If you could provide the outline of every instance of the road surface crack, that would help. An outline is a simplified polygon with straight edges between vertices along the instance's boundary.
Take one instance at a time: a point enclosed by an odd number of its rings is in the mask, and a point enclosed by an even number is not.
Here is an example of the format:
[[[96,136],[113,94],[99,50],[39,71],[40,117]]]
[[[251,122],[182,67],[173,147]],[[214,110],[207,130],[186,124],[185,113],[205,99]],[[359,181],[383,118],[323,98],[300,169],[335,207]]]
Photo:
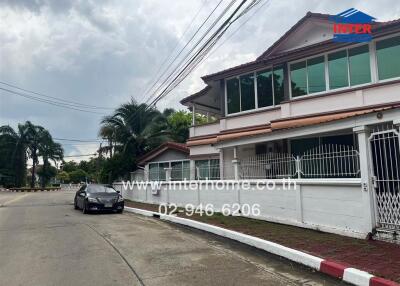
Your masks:
[[[125,257],[118,249],[106,236],[101,233],[96,229],[92,226],[88,224],[84,224],[92,230],[98,235],[104,239],[114,250],[121,258],[127,265],[131,270],[138,280],[140,284],[140,285],[145,286],[144,282],[143,281],[133,267],[128,261]]]

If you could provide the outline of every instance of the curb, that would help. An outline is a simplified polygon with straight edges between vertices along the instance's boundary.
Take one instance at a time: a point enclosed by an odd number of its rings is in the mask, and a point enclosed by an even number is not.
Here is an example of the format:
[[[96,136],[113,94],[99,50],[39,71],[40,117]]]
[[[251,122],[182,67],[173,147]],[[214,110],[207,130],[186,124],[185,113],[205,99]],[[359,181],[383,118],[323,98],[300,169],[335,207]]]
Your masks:
[[[156,217],[166,221],[172,222],[212,233],[224,237],[246,244],[304,265],[323,273],[351,284],[359,286],[400,286],[398,283],[372,275],[370,273],[346,266],[333,261],[326,260],[279,244],[255,237],[219,227],[196,221],[171,215],[164,215],[157,212],[128,207],[124,207],[125,211],[151,217]]]

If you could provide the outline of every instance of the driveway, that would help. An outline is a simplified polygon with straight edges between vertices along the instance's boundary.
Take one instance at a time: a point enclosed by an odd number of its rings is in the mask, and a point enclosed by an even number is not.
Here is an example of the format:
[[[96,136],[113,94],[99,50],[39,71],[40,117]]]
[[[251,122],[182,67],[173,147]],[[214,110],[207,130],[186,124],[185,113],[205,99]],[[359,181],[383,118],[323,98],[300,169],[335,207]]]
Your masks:
[[[285,260],[237,243],[208,234],[157,220],[127,213],[117,214],[84,215],[79,211],[74,210],[72,204],[74,193],[70,191],[60,192],[16,193],[0,193],[0,285],[7,285],[235,285],[343,285],[345,284]]]

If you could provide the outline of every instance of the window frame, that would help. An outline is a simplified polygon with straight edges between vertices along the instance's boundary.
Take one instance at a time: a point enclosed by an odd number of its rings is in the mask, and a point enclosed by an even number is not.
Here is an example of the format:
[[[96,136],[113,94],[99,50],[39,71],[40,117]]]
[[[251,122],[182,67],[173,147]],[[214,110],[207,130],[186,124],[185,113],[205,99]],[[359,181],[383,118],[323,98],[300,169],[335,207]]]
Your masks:
[[[274,67],[280,68],[284,68],[286,63],[279,63],[281,64],[270,65],[237,75],[224,78],[224,93],[225,105],[225,117],[235,116],[239,114],[243,114],[252,113],[256,111],[261,111],[265,110],[266,111],[270,109],[274,109],[282,104],[275,104],[275,94],[274,75],[273,70],[274,72]],[[258,100],[257,77],[257,73],[261,71],[267,70],[270,69],[272,73],[272,89],[273,105],[262,107],[258,107]],[[255,108],[253,109],[242,111],[242,99],[241,88],[240,77],[249,74],[253,74],[254,81],[254,85],[255,93],[254,91],[255,101]],[[233,78],[237,78],[239,83],[240,112],[228,113],[228,106],[227,81]],[[285,83],[285,78],[284,81]]]
[[[374,74],[375,82],[377,83],[381,83],[393,81],[398,80],[400,79],[400,76],[398,77],[389,78],[380,80],[379,77],[378,65],[378,61],[376,51],[376,45],[378,41],[389,39],[389,38],[400,37],[400,32],[398,32],[393,34],[384,36],[378,38],[374,38],[370,43],[372,43],[374,55],[374,69],[375,67]],[[371,77],[372,75],[372,70],[371,72]]]
[[[171,163],[176,162],[182,162],[182,176],[183,174],[183,162],[189,162],[189,169],[190,167],[190,159],[176,159],[178,160],[174,160],[156,161],[151,161],[147,163],[149,171],[148,172],[148,178],[150,181],[150,164],[157,164],[157,165],[159,171],[160,165],[161,164],[168,163],[168,168],[169,168],[173,168]],[[160,173],[158,170],[158,180],[156,181],[161,181],[160,179]],[[166,179],[165,177],[162,181],[166,181]],[[172,176],[172,174],[171,174],[171,178]],[[171,170],[172,173],[172,170],[172,169]]]
[[[195,176],[195,180],[217,180],[221,179],[221,160],[218,158],[210,158],[208,159],[202,159],[194,160],[195,171],[194,178]],[[207,171],[210,176],[212,172],[211,165],[212,167],[211,162],[212,161],[217,159],[218,163],[218,168],[219,178],[214,178],[210,179],[209,177],[207,178],[199,178],[197,172],[197,168],[196,163],[202,161],[207,161]]]
[[[368,43],[357,43],[353,45],[341,48],[335,49],[322,53],[314,54],[310,56],[287,62],[288,75],[289,91],[289,96],[290,100],[294,100],[302,98],[306,98],[325,94],[331,92],[341,91],[345,91],[352,88],[357,87],[367,86],[376,83],[383,82],[378,80],[375,49],[376,45],[376,41],[382,40],[385,38],[390,38],[396,35],[389,35],[391,36],[374,39]],[[321,57],[322,56],[324,57],[325,75],[325,81],[326,89],[325,91],[313,93],[295,97],[292,96],[291,79],[291,72],[290,67],[291,65],[299,62],[306,61],[313,58]],[[350,83],[350,79],[349,50],[353,48],[359,47],[364,45],[368,46],[369,58],[370,63],[371,81],[367,83],[352,85]],[[334,53],[339,52],[344,50],[346,51],[347,67],[348,82],[348,86],[343,87],[334,89],[330,88],[329,76],[328,55]],[[307,76],[307,94],[308,92],[308,74]],[[393,80],[398,79],[400,78],[392,78],[388,80]],[[371,48],[372,45],[375,48]],[[387,81],[387,79],[383,81]]]

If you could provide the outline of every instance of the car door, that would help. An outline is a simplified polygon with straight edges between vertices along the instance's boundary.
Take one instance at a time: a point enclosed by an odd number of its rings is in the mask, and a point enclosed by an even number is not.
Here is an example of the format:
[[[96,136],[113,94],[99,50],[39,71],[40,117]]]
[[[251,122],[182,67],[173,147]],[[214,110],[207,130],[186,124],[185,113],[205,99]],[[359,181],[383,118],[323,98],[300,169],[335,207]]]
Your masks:
[[[86,186],[82,186],[77,193],[77,204],[79,208],[83,208],[83,204],[86,193],[85,194],[86,188]]]

